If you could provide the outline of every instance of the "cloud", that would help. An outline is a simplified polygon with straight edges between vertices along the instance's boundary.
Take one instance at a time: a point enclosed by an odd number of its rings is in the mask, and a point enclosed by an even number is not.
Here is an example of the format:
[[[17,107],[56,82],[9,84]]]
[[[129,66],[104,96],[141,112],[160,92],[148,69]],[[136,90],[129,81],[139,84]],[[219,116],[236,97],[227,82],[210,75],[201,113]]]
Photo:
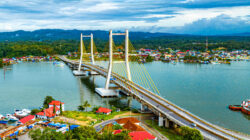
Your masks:
[[[216,18],[224,18],[219,15],[226,15],[234,21],[230,22],[238,22],[242,20],[249,21],[250,9],[250,1],[244,0],[228,0],[226,1],[216,0],[159,0],[155,1],[151,0],[142,0],[138,1],[134,0],[45,0],[0,0],[0,31],[27,30],[32,30],[49,28],[70,29],[99,29],[103,30],[114,29],[118,30],[126,28],[141,31],[148,31],[155,32],[168,31],[182,33],[177,29],[182,28],[183,32],[188,30],[192,24],[198,24],[198,22],[206,22]],[[222,21],[218,19],[211,24],[221,24]]]

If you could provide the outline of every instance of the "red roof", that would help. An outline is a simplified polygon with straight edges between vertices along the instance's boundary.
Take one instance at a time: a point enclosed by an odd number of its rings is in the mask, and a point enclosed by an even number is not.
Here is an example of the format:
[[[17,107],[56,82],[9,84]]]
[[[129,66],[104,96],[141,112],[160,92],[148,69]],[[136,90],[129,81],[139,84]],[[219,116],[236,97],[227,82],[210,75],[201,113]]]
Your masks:
[[[100,107],[96,112],[97,113],[109,113],[113,110],[106,108]]]
[[[34,115],[30,115],[28,116],[27,116],[19,120],[22,124],[24,124],[29,121],[35,118],[35,116]]]
[[[129,135],[131,136],[132,140],[151,140],[155,139],[155,137],[146,131],[133,131],[135,132],[130,132]]]
[[[120,128],[119,130],[115,130],[113,134],[118,134],[122,132],[122,130]]]
[[[37,115],[43,116],[46,115],[48,117],[52,117],[56,115],[56,114],[53,113],[53,109],[54,107],[49,107],[51,108],[46,109],[43,111],[36,114]],[[60,110],[59,108],[55,107],[56,112],[57,111]],[[44,112],[45,112],[45,113],[44,114]]]
[[[57,101],[53,100],[55,101],[53,101],[50,103],[49,104],[49,105],[53,105],[60,106],[60,104],[65,104],[63,102]]]

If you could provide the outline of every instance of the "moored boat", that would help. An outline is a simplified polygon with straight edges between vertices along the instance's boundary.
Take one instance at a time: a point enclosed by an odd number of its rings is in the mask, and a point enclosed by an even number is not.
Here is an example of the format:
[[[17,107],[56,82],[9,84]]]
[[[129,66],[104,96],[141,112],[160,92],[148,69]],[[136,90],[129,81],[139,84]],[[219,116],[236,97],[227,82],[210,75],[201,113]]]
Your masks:
[[[229,105],[229,109],[237,111],[240,111],[242,108],[242,106],[240,105]]]
[[[240,105],[229,105],[229,109],[236,111],[238,110],[242,112],[243,113],[248,114],[246,115],[250,115],[250,100],[249,99],[246,101],[242,101],[242,104]]]
[[[246,114],[249,115],[250,115],[250,100],[248,99],[247,101],[243,101],[241,105],[242,105],[241,111]]]
[[[0,119],[0,124],[7,124],[9,120],[10,119],[5,118],[1,120]]]

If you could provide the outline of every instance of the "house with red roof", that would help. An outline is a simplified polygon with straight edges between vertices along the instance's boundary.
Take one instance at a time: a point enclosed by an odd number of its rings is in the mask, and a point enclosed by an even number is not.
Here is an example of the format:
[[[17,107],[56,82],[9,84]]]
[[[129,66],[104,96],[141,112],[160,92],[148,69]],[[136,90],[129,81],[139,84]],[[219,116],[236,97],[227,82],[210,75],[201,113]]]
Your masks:
[[[18,121],[19,124],[25,124],[30,121],[33,120],[35,120],[35,115],[29,115],[23,118]]]
[[[146,131],[133,131],[135,132],[130,132],[129,134],[132,139],[133,140],[154,140],[158,139]]]
[[[62,111],[64,111],[64,103],[59,101],[54,100],[54,102],[53,100],[50,104],[49,102],[49,108],[52,107],[54,107],[54,105],[58,108],[60,109],[60,103],[62,106]]]
[[[44,109],[43,111],[36,114],[36,117],[42,119],[51,119],[55,117],[55,116],[60,114],[60,109],[57,107],[55,107],[55,113],[53,113],[54,111],[54,107],[49,107],[48,109]]]
[[[116,122],[122,126],[126,124],[128,122],[130,122],[137,125],[140,125],[140,121],[134,117],[129,117],[125,118],[121,118],[116,120]]]
[[[96,111],[96,113],[102,113],[108,115],[112,112],[112,110],[107,108],[101,107],[97,109],[99,110]]]

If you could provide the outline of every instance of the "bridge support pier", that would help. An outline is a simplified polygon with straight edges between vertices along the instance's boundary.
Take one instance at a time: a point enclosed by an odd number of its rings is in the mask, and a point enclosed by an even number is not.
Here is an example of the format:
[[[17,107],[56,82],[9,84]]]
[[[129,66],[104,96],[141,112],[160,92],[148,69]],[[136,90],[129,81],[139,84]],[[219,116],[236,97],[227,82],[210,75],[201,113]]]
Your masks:
[[[145,107],[141,102],[141,112],[144,112],[145,111]]]
[[[158,126],[163,126],[163,117],[159,116],[158,119]]]
[[[165,127],[168,128],[169,128],[169,119],[167,118],[165,118]]]

